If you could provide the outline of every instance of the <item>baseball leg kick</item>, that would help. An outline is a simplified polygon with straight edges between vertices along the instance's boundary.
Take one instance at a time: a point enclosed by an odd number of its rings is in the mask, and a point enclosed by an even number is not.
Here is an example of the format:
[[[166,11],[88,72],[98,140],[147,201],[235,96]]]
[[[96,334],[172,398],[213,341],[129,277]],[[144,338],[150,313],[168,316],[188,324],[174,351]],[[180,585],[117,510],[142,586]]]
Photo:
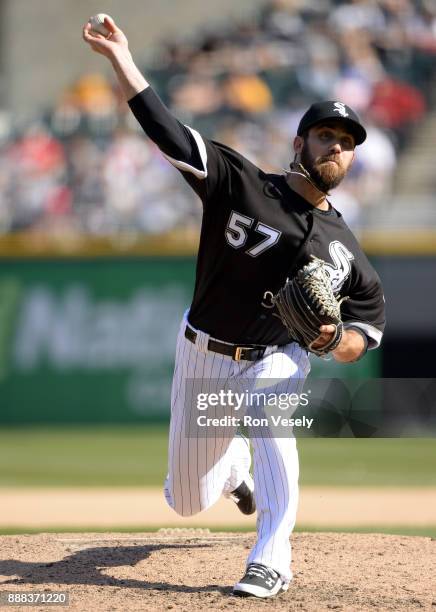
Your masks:
[[[238,488],[243,480],[252,480],[248,475],[250,453],[245,441],[236,435],[237,427],[218,428],[210,427],[201,432],[195,422],[198,417],[220,417],[223,413],[222,406],[211,406],[200,412],[194,398],[200,393],[207,394],[218,392],[223,382],[232,378],[243,367],[229,357],[203,350],[185,338],[185,331],[187,320],[184,316],[178,337],[175,369],[172,390],[172,399],[168,457],[168,474],[164,487],[167,503],[181,516],[191,516],[213,505],[223,493],[229,498],[232,491]],[[231,413],[230,407],[228,411],[229,417]]]

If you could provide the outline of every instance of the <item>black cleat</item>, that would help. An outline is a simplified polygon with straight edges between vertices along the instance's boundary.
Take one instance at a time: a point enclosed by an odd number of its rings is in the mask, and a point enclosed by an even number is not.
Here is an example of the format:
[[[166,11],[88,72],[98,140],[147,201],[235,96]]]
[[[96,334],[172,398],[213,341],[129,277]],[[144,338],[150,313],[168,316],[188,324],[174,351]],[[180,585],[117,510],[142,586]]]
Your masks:
[[[242,514],[249,515],[253,514],[256,510],[256,506],[254,497],[254,493],[250,489],[244,480],[230,495],[231,499],[236,503]]]
[[[278,573],[272,569],[260,564],[254,563],[248,565],[246,572],[242,580],[233,587],[233,594],[237,596],[244,597],[254,596],[260,598],[267,598],[272,597],[288,589],[288,584],[282,581]]]

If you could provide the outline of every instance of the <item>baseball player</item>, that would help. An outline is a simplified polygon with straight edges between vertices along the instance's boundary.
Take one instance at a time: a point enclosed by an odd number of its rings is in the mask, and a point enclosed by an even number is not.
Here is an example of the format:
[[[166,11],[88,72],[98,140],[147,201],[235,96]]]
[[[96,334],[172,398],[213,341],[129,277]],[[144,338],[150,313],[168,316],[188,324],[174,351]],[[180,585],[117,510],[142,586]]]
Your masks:
[[[196,418],[197,407],[186,401],[192,380],[206,394],[214,390],[218,379],[234,384],[248,380],[254,389],[271,383],[270,390],[299,393],[310,368],[308,349],[293,340],[265,297],[275,294],[292,274],[314,255],[325,261],[325,268],[337,296],[349,296],[342,304],[343,335],[333,345],[332,355],[340,362],[355,362],[380,344],[384,328],[384,301],[379,279],[339,212],[328,201],[328,192],[339,184],[353,163],[355,147],[365,141],[366,133],[353,109],[340,102],[324,102],[312,105],[301,119],[293,145],[293,160],[286,174],[266,174],[237,152],[220,143],[203,138],[196,130],[182,124],[171,114],[134,64],[126,37],[110,17],[104,21],[110,33],[107,38],[92,32],[89,21],[83,28],[83,39],[97,52],[109,58],[127,102],[144,131],[199,196],[204,206],[193,301],[182,321],[178,337],[172,390],[168,466],[165,493],[168,504],[181,516],[191,516],[213,505],[222,494],[236,502],[240,510],[249,515],[257,510],[257,540],[248,557],[245,575],[233,588],[234,595],[272,597],[287,589],[292,578],[290,536],[295,523],[298,497],[298,458],[295,437],[249,436],[253,448],[254,480],[250,474],[251,453],[247,439],[239,434],[236,425],[228,435],[193,437],[186,433],[191,420]],[[313,349],[329,346],[338,329],[333,325],[321,325]],[[214,406],[212,414],[219,414],[220,406]]]

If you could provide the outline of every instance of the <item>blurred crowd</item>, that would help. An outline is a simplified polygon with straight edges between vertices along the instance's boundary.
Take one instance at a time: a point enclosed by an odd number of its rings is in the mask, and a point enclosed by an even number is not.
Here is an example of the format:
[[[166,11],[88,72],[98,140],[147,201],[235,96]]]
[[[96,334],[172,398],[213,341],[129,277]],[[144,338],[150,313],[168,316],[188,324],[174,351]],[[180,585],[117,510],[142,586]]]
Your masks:
[[[391,195],[397,158],[404,154],[414,128],[428,114],[435,96],[436,4],[433,0],[268,0],[261,11],[248,20],[220,30],[205,31],[191,39],[162,44],[151,64],[140,68],[179,119],[209,137],[232,146],[267,171],[280,172],[290,164],[293,137],[300,117],[310,103],[324,99],[342,100],[359,112],[368,128],[368,140],[360,147],[351,174],[330,198],[353,227],[364,223],[366,212]],[[138,128],[110,73],[109,78],[93,74],[85,75],[61,95],[55,107],[15,135],[0,128],[0,233],[29,230],[82,232],[101,235],[121,231],[155,233],[200,223],[201,206],[195,196]]]

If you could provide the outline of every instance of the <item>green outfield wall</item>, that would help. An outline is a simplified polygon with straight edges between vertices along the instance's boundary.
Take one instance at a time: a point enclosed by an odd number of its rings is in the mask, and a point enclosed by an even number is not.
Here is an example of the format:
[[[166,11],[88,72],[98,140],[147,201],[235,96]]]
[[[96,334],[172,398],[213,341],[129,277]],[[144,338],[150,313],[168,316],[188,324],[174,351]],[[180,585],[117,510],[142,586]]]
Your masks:
[[[193,257],[167,257],[68,259],[3,259],[0,263],[0,424],[36,423],[131,423],[168,418],[171,380],[177,330],[184,311],[189,305],[195,278],[195,261]],[[333,361],[313,360],[313,375],[375,377],[379,375],[379,351],[375,351],[357,364],[342,367]]]

